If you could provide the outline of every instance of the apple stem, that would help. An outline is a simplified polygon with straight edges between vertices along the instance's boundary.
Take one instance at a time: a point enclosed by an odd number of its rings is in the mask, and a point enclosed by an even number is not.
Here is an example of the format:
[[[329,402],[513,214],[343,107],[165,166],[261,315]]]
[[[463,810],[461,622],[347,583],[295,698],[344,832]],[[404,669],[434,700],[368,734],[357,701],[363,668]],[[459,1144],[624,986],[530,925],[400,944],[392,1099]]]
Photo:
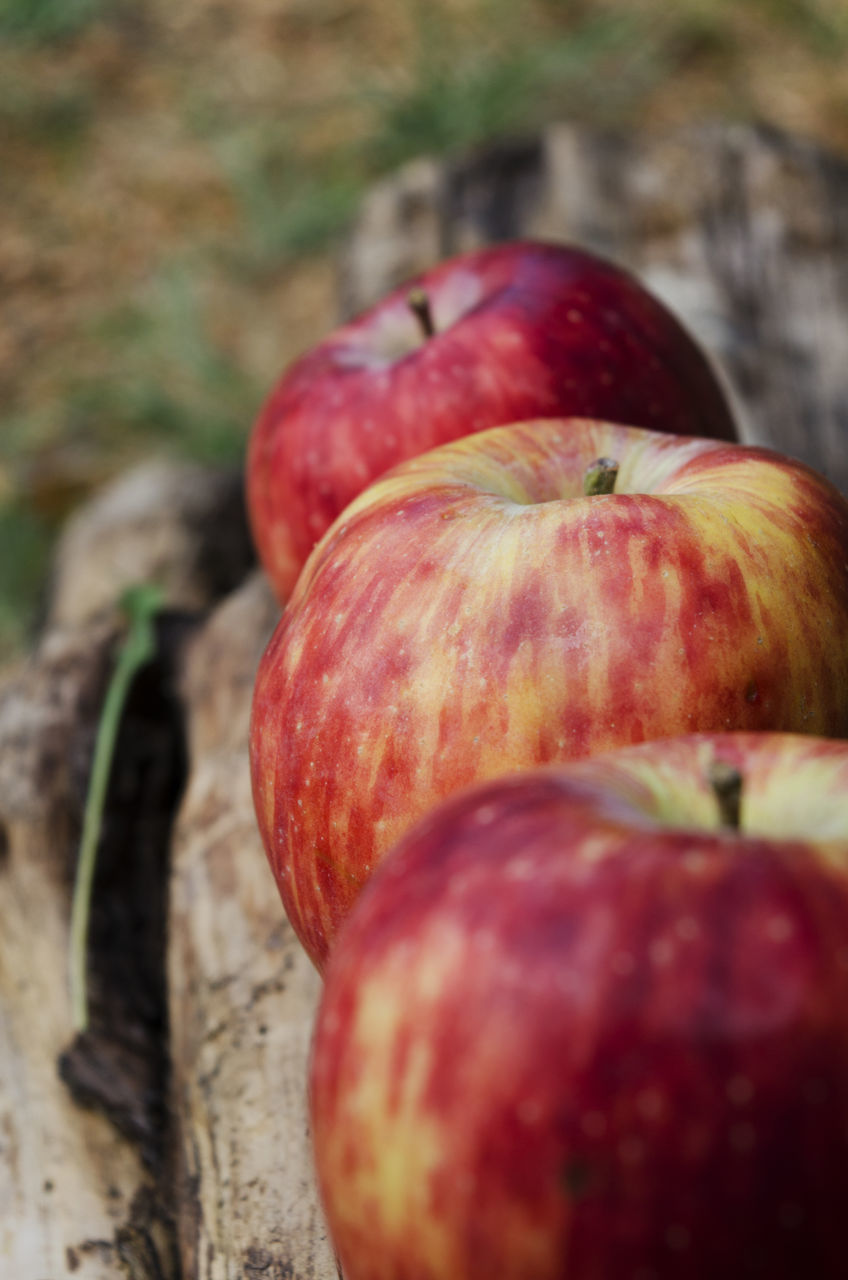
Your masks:
[[[584,473],[583,490],[585,496],[595,496],[613,493],[619,469],[618,462],[607,457],[601,457],[589,465]]]
[[[724,760],[714,760],[709,769],[709,781],[717,802],[721,826],[729,829],[738,831],[740,827],[741,800],[743,780],[741,772],[734,766]]]
[[[423,288],[418,286],[411,289],[407,296],[407,304],[419,322],[424,338],[428,339],[435,335],[435,328],[429,296]]]

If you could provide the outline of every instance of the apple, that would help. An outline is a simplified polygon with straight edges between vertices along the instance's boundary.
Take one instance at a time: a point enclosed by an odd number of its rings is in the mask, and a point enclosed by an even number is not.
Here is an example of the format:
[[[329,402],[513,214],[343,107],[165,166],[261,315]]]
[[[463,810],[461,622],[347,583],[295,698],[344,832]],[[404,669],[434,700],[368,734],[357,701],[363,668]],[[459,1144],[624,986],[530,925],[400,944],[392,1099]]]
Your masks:
[[[382,855],[426,809],[458,787],[505,771],[589,755],[620,745],[697,730],[779,730],[848,737],[848,503],[827,481],[801,464],[768,450],[594,422],[544,420],[490,429],[405,461],[354,500],[316,548],[259,665],[253,700],[250,743],[253,790],[259,827],[289,918],[319,969],[340,923]],[[614,492],[582,495],[586,470],[596,485],[613,481]],[[616,467],[593,467],[608,458]]]
[[[736,434],[730,410],[711,366],[677,319],[625,271],[587,252],[563,245],[517,242],[459,256],[410,281],[309,351],[286,371],[260,411],[250,438],[247,463],[247,501],[257,552],[280,598],[285,601],[312,546],[358,491],[398,461],[474,431],[517,420],[543,416],[588,415],[664,431],[732,439]]]
[[[345,1280],[492,1280],[842,1280],[846,1273],[845,1209],[848,1184],[848,744],[798,734],[691,735],[486,782],[448,799],[408,833],[375,874],[342,931],[327,968],[310,1063],[311,1127],[321,1196]],[[723,773],[721,804],[707,782],[712,768]]]

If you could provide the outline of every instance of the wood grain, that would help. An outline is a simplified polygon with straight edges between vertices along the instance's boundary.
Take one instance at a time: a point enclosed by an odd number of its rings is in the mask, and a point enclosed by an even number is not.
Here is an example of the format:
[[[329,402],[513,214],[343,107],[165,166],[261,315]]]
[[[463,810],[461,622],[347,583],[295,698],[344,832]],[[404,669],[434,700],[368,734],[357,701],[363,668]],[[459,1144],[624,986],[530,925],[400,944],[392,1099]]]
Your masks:
[[[284,916],[254,821],[246,746],[253,675],[278,611],[263,577],[257,575],[219,609],[188,649],[184,687],[192,767],[175,834],[172,875],[169,959],[171,1041],[176,1111],[181,1123],[179,1210],[184,1275],[226,1280],[234,1276],[328,1280],[337,1274],[324,1234],[313,1183],[306,1117],[306,1059],[319,980]]]

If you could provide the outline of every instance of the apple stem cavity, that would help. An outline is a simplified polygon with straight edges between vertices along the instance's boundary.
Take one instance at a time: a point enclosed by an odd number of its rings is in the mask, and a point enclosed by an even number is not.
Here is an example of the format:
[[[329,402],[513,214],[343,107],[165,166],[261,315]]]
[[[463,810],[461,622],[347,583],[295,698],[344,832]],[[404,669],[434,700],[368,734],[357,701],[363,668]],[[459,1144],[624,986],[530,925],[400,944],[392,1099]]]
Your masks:
[[[727,761],[715,760],[709,768],[709,782],[717,801],[720,823],[723,828],[736,831],[740,829],[741,802],[743,781],[741,772]]]
[[[601,457],[589,465],[584,473],[583,488],[584,495],[589,497],[613,493],[619,470],[618,462],[607,457]]]
[[[158,587],[148,583],[129,588],[122,597],[121,607],[128,621],[128,630],[115,664],[99,720],[85,805],[81,838],[72,900],[69,951],[69,979],[71,1007],[74,1030],[81,1033],[88,1028],[88,1009],[86,983],[86,965],[91,897],[96,860],[112,760],[125,702],[136,673],[155,656],[156,644],[153,622],[163,603],[162,594]]]
[[[436,331],[432,313],[430,298],[424,289],[419,286],[411,289],[407,296],[407,304],[419,323],[424,338],[428,339],[434,336]]]

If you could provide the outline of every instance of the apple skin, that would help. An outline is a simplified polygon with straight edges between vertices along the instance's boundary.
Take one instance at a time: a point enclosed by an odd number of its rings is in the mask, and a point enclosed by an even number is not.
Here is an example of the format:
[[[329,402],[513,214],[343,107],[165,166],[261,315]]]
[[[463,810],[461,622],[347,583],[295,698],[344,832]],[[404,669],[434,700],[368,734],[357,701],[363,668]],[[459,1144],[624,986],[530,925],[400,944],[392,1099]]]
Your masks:
[[[328,966],[313,1041],[309,1080],[315,1161],[326,1217],[346,1280],[801,1280],[842,1280],[846,1273],[845,1218],[848,1171],[848,744],[794,734],[690,735],[480,784],[447,800],[412,829],[376,872],[341,932]],[[735,765],[744,777],[740,830],[720,830],[705,772],[715,757]]]
[[[341,921],[381,856],[426,809],[459,787],[503,772],[585,756],[630,743],[687,732],[752,729],[848,736],[848,504],[827,481],[799,463],[766,450],[591,422],[542,420],[472,435],[401,464],[354,500],[316,548],[258,667],[249,740],[258,826],[288,915],[319,970]],[[605,496],[579,497],[585,467],[603,455],[620,460],[617,492]]]
[[[545,416],[590,416],[670,432],[736,439],[736,429],[723,393],[709,363],[677,319],[632,276],[607,261],[571,246],[518,241],[452,258],[390,293],[383,301],[339,329],[288,368],[261,409],[250,437],[247,462],[247,502],[258,554],[280,598],[285,601],[312,546],[355,495],[398,461],[472,432],[513,421]],[[436,333],[427,340],[407,301],[413,288],[423,289],[430,302]]]

